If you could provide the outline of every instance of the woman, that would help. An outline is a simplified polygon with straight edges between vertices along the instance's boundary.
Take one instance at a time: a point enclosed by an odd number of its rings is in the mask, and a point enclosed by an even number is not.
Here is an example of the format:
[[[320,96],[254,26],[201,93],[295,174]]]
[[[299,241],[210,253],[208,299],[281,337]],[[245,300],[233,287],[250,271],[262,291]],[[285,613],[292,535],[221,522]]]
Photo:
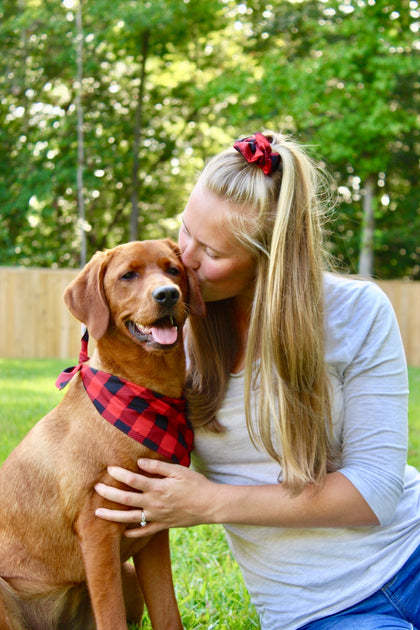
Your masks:
[[[317,168],[299,146],[281,134],[258,133],[213,158],[202,172],[184,211],[179,241],[184,263],[196,272],[208,311],[203,321],[191,316],[186,340],[189,360],[187,394],[191,419],[195,427],[194,470],[153,460],[139,460],[140,474],[111,467],[111,475],[134,489],[128,493],[101,485],[96,489],[102,496],[133,508],[129,511],[99,510],[98,517],[143,525],[127,532],[128,536],[149,535],[163,528],[223,522],[232,551],[240,565],[264,630],[420,628],[420,474],[406,464],[407,434],[407,381],[404,355],[394,314],[386,297],[374,284],[326,273],[322,243],[320,188]],[[144,476],[142,472],[162,475],[161,480]]]

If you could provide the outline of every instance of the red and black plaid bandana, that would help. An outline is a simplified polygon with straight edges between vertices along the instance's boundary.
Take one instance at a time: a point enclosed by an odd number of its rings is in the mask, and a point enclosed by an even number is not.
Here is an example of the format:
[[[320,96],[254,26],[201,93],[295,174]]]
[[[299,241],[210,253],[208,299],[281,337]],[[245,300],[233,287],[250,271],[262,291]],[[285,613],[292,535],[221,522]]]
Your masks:
[[[87,393],[98,411],[105,419],[126,434],[150,449],[164,456],[174,462],[188,467],[190,463],[190,455],[193,445],[193,432],[186,418],[186,402],[184,398],[177,399],[161,395],[155,392],[86,365],[87,359],[88,334],[86,330],[82,339],[82,348],[77,366],[65,369],[58,377],[55,385],[62,390],[80,369],[82,381]]]

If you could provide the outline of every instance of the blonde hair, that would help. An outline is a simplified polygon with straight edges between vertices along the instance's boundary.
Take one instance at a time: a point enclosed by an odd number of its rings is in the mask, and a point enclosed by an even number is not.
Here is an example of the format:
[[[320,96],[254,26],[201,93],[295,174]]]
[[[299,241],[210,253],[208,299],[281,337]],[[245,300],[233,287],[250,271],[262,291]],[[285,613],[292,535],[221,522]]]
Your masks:
[[[322,240],[322,212],[319,200],[319,171],[313,161],[299,145],[282,134],[262,132],[271,142],[272,150],[281,155],[281,168],[266,176],[259,165],[249,163],[232,147],[212,159],[201,174],[199,182],[222,199],[238,205],[229,218],[235,236],[256,261],[255,291],[251,313],[245,360],[245,406],[248,431],[255,446],[263,449],[282,466],[284,484],[293,492],[300,492],[306,484],[320,482],[328,469],[330,414],[329,384],[324,359],[323,291],[324,258]],[[191,317],[188,327],[187,340],[190,362],[186,390],[191,421],[214,431],[223,431],[217,416],[239,348],[239,341],[231,300],[207,303],[207,316],[202,320]],[[251,407],[251,391],[257,380],[259,393],[255,415]]]

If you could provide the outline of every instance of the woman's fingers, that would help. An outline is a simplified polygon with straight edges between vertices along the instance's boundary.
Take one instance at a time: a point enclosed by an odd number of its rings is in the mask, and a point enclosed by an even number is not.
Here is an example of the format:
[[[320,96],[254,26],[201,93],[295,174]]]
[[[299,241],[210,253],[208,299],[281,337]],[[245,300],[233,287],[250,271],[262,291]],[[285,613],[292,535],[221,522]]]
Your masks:
[[[125,529],[124,536],[128,538],[139,538],[145,536],[149,536],[154,534],[167,528],[158,524],[148,522],[146,527],[131,528]]]
[[[131,490],[126,490],[102,483],[95,484],[95,489],[98,494],[109,501],[133,508],[137,508],[137,510],[124,511],[105,508],[100,508],[96,511],[96,515],[107,520],[111,520],[123,523],[139,523],[141,519],[141,510],[144,506],[144,493],[152,490],[157,480],[117,466],[110,466],[107,471],[113,479],[125,484]],[[162,476],[171,472],[171,464],[167,469],[164,462],[163,468],[158,465],[163,462],[155,462],[152,460],[142,460],[146,468]]]
[[[105,508],[98,508],[96,515],[107,520],[123,523],[137,524],[134,528],[126,531],[126,536],[139,536],[173,527],[189,527],[207,521],[205,514],[209,506],[209,494],[214,484],[198,473],[182,466],[153,459],[138,459],[139,473],[127,470],[117,466],[108,467],[108,472],[113,479],[125,485],[128,489],[117,488],[101,483],[94,486],[99,495],[110,501],[132,509],[122,511]],[[148,525],[141,526],[143,510]]]
[[[128,510],[123,511],[104,508],[99,508],[95,511],[95,515],[105,520],[111,521],[133,526],[126,529],[123,535],[129,538],[138,538],[151,535],[166,528],[166,526],[156,523],[150,522],[147,510],[144,511],[146,524],[141,524],[145,522],[142,517],[142,510]]]
[[[178,472],[184,470],[184,467],[173,463],[170,463],[155,459],[140,458],[137,462],[139,468],[142,470],[151,474],[158,475],[162,477],[169,477],[176,476]]]
[[[98,508],[95,512],[96,516],[106,520],[123,523],[131,524],[135,523],[140,524],[142,516],[141,510],[124,510],[126,511],[103,508]]]
[[[143,493],[153,490],[157,480],[129,470],[116,466],[109,466],[108,471],[109,475],[115,480],[125,484],[131,489],[125,490],[101,483],[95,484],[95,489],[98,494],[109,501],[133,508],[138,509],[127,510],[123,510],[104,508],[98,508],[95,513],[98,517],[107,520],[122,523],[131,524],[136,523],[140,525],[142,518],[142,514],[146,497]],[[175,464],[167,464],[155,460],[141,459],[138,464],[144,464],[143,469],[152,474],[158,474],[161,478],[166,475],[170,475]],[[145,529],[150,531],[150,527],[140,526],[139,528],[127,530],[127,534],[131,537],[135,537],[146,534]],[[155,524],[153,529],[157,529]]]
[[[123,483],[137,491],[142,492],[147,489],[147,482],[148,478],[143,476],[139,473],[128,470],[118,466],[109,466],[107,470],[112,478]]]
[[[117,481],[119,481],[139,492],[145,492],[153,488],[153,478],[147,477],[139,473],[122,468],[118,466],[109,466],[107,470],[110,476]],[[160,477],[171,477],[176,476],[178,470],[184,467],[172,463],[168,463],[157,460],[149,459],[138,459],[138,467],[149,474],[156,475]]]
[[[95,489],[98,494],[104,498],[119,504],[126,505],[131,507],[140,508],[142,507],[142,493],[137,491],[137,492],[121,490],[112,486],[109,486],[102,483],[95,484]]]

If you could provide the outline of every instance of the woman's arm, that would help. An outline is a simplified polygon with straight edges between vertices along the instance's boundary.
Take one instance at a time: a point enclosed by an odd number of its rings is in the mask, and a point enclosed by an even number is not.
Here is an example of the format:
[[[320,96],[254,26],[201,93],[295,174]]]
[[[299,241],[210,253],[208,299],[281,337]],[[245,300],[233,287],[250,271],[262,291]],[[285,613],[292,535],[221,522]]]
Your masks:
[[[392,518],[403,490],[407,443],[407,379],[403,349],[395,317],[388,301],[380,290],[370,283],[362,283],[356,295],[344,293],[334,330],[340,350],[336,363],[342,355],[347,359],[343,366],[343,395],[344,417],[341,438],[342,460],[341,471],[328,473],[321,487],[307,486],[299,496],[291,496],[281,483],[259,486],[218,484],[192,470],[154,460],[142,459],[138,466],[146,473],[161,475],[161,479],[151,478],[115,467],[110,469],[111,476],[133,488],[135,492],[125,492],[101,485],[97,489],[104,498],[136,508],[130,511],[98,510],[98,516],[119,522],[140,523],[142,507],[149,525],[142,529],[131,530],[129,535],[147,534],[168,527],[192,526],[203,523],[224,523],[282,527],[352,527],[384,524]]]
[[[321,488],[307,487],[300,495],[292,497],[282,484],[259,486],[236,486],[212,482],[193,470],[151,459],[140,459],[139,468],[146,473],[161,475],[161,478],[152,478],[117,467],[110,467],[109,472],[113,478],[131,487],[135,491],[125,491],[101,484],[96,487],[97,492],[103,497],[134,509],[122,511],[101,508],[95,513],[102,518],[131,524],[140,522],[142,508],[148,523],[147,527],[127,530],[126,536],[138,536],[151,534],[170,527],[185,527],[208,523],[241,524],[280,527],[341,527],[377,525],[378,520],[363,498],[350,481],[338,472],[330,473]]]

